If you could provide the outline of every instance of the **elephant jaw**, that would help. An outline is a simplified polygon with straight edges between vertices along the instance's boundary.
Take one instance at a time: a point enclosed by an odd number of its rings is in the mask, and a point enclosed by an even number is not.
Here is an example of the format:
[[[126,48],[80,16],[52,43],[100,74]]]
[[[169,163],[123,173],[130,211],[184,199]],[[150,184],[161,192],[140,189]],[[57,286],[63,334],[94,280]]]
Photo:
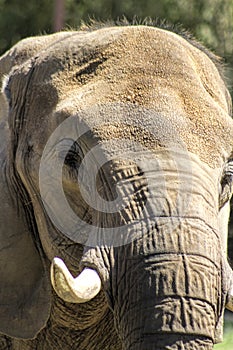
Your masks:
[[[94,298],[99,292],[101,288],[101,282],[100,278],[98,274],[95,270],[88,268],[84,268],[80,275],[75,278],[72,276],[65,264],[60,258],[55,257],[52,262],[51,267],[51,282],[54,289],[60,298],[67,302],[76,303],[83,303],[88,301]]]

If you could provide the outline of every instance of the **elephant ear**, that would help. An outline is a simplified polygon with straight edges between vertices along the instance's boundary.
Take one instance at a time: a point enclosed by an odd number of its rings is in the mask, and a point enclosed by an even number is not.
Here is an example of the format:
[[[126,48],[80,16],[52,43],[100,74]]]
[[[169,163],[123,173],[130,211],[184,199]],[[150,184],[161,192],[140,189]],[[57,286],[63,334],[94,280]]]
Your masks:
[[[9,175],[6,165],[9,149],[8,108],[7,100],[2,88],[0,96],[0,333],[13,337],[27,339],[35,337],[38,332],[45,326],[49,316],[50,310],[50,284],[41,255],[42,251],[38,243],[35,245],[34,231],[30,225],[25,211],[21,202],[13,194],[10,183]],[[20,43],[0,58],[0,78],[9,73],[11,69],[15,69],[33,54],[35,54],[38,47],[41,48],[42,44],[36,41],[32,48],[33,38]]]
[[[34,243],[32,235],[25,218],[23,208],[16,204],[12,199],[5,180],[4,167],[4,153],[1,148],[0,169],[1,169],[0,182],[0,332],[12,337],[28,339],[34,337],[45,325],[49,316],[50,295],[49,282],[39,253]],[[2,129],[0,138],[2,139]]]

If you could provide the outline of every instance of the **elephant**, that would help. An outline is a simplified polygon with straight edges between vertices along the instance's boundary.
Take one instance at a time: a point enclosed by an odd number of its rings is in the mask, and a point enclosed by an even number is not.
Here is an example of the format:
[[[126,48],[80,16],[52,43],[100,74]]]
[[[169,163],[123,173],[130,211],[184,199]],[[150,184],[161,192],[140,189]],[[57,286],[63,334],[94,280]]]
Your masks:
[[[210,349],[222,339],[224,309],[233,310],[233,275],[227,259],[227,234],[233,173],[233,124],[231,116],[231,100],[220,59],[189,35],[164,28],[142,25],[101,25],[22,39],[0,58],[0,73],[2,81],[0,120],[1,201],[0,206],[0,341],[1,349],[26,350],[78,349],[83,350],[115,350]]]

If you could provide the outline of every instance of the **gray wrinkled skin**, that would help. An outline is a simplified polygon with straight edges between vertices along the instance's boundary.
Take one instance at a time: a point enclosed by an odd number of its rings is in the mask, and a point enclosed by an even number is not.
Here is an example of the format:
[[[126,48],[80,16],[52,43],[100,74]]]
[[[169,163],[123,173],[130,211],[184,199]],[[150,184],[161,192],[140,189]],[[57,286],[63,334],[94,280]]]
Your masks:
[[[227,230],[231,192],[233,128],[230,95],[224,83],[217,58],[195,42],[161,29],[143,26],[101,28],[92,31],[64,32],[22,40],[0,58],[0,73],[3,83],[0,105],[0,159],[1,165],[0,188],[1,199],[0,210],[0,349],[25,350],[77,349],[82,350],[179,350],[207,350],[222,339],[223,314],[232,285],[232,273],[227,261],[226,252]],[[97,270],[102,282],[101,292],[91,301],[82,304],[66,303],[52,289],[49,274],[51,260],[57,256],[62,258],[73,275],[77,276],[85,266]]]

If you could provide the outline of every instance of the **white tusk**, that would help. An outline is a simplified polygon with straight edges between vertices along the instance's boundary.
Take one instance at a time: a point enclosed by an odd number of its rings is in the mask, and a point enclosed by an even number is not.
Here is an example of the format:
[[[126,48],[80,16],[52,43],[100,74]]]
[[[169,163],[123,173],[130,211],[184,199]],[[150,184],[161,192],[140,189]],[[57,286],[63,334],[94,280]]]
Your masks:
[[[71,274],[63,261],[59,258],[55,257],[52,262],[51,267],[51,281],[54,289],[60,298],[67,302],[76,303],[83,303],[88,301],[94,298],[99,292],[101,288],[101,282],[100,278],[98,274],[95,270],[89,268],[85,268],[78,277],[74,278]]]

